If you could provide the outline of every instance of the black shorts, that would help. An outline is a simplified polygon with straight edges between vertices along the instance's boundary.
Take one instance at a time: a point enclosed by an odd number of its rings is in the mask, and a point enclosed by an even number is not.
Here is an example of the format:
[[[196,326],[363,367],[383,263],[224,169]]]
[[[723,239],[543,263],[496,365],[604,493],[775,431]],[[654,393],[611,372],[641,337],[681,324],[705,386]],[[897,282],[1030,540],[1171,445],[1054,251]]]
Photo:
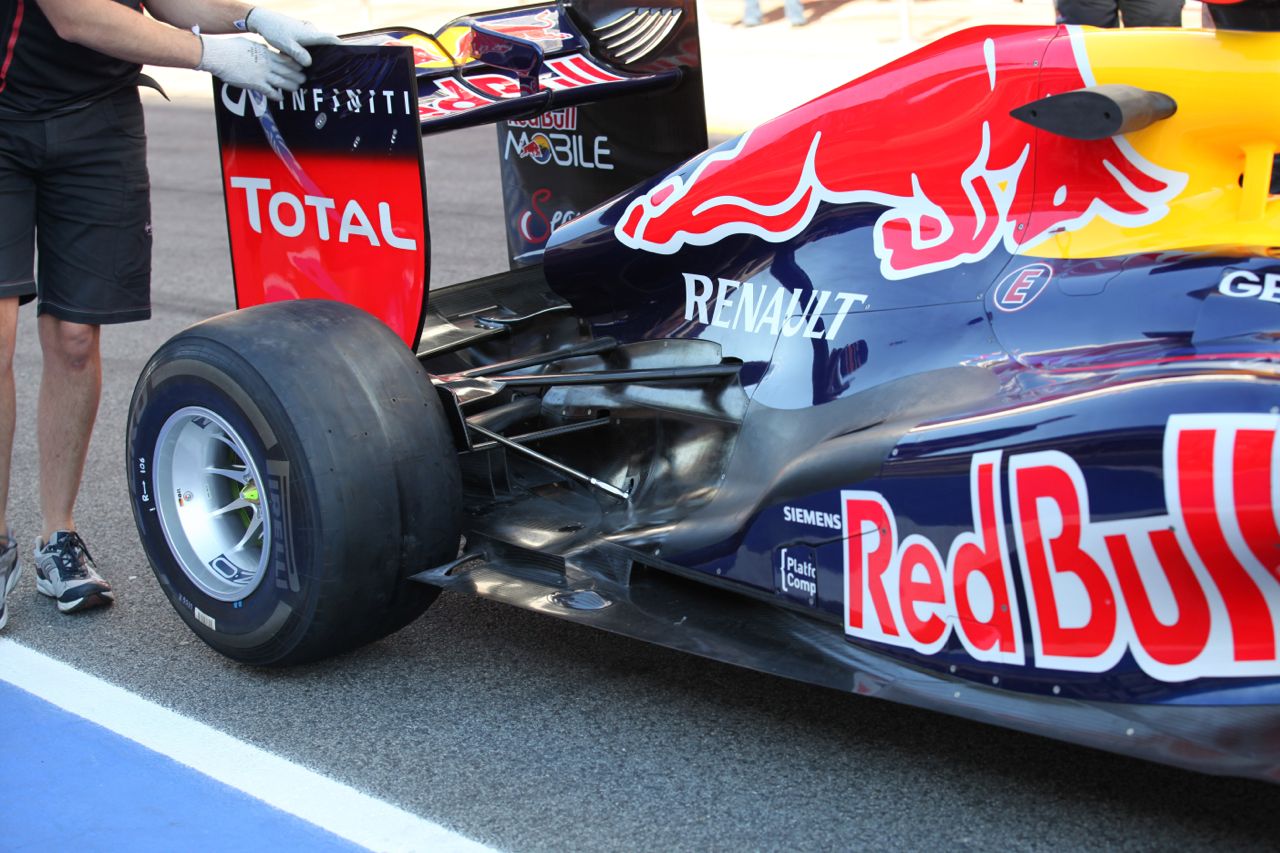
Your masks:
[[[23,302],[38,297],[38,312],[72,322],[97,325],[147,319],[150,315],[151,223],[144,117],[137,90],[131,87],[70,113],[39,120],[0,119],[0,298],[21,297]]]
[[[1056,0],[1057,23],[1086,25],[1112,28],[1120,26],[1121,17],[1125,27],[1180,27],[1184,0]]]

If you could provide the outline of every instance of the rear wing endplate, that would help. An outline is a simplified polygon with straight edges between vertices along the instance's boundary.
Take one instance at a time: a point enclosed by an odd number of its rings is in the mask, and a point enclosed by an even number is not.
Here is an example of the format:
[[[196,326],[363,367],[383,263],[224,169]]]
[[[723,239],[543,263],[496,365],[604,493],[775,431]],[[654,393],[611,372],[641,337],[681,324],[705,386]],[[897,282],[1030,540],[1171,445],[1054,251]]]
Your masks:
[[[237,305],[243,307],[284,299],[329,298],[356,305],[382,319],[412,348],[418,345],[426,312],[430,257],[422,135],[494,122],[498,127],[508,251],[513,266],[537,265],[552,229],[622,191],[697,154],[707,145],[694,0],[647,0],[649,7],[622,5],[629,0],[578,0],[523,7],[457,19],[431,35],[404,27],[347,35],[343,45],[312,48],[313,61],[301,90],[273,101],[214,80],[215,105]]]

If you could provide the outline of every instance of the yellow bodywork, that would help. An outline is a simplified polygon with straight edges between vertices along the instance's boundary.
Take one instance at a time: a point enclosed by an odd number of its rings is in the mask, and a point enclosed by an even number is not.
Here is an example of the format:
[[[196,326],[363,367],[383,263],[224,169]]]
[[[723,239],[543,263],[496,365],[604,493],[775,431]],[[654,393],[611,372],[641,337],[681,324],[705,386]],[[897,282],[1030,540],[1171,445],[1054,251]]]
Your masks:
[[[1051,258],[1087,258],[1196,247],[1280,247],[1280,196],[1269,195],[1273,159],[1280,146],[1280,33],[1163,29],[1099,30],[1085,27],[1081,34],[1096,84],[1125,84],[1170,95],[1177,103],[1176,115],[1125,137],[1144,158],[1163,168],[1187,174],[1187,185],[1169,204],[1169,213],[1154,224],[1127,229],[1097,217],[1079,230],[1054,234],[1022,249],[1022,254]],[[1035,166],[1041,174],[1069,166],[1040,161]]]

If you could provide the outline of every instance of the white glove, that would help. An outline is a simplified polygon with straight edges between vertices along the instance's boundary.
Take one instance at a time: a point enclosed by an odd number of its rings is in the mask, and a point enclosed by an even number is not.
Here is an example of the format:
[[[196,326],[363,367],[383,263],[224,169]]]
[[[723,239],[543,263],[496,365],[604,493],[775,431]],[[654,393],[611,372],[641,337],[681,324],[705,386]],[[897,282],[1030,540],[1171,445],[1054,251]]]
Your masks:
[[[281,90],[296,91],[305,79],[305,74],[293,59],[270,50],[267,46],[244,37],[222,38],[199,36],[203,49],[202,58],[196,69],[211,73],[229,84],[253,91],[278,100],[283,96]]]
[[[245,25],[248,31],[261,35],[269,44],[291,57],[302,67],[309,67],[312,61],[309,53],[304,46],[324,44],[342,44],[341,40],[335,35],[318,29],[310,21],[304,21],[261,7],[254,7],[245,18]]]

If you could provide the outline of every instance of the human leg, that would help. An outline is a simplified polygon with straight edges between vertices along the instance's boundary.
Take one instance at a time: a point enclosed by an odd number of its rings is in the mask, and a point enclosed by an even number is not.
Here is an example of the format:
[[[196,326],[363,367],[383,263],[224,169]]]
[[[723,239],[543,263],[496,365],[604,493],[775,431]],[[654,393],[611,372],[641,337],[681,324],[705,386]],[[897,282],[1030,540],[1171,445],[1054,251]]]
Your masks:
[[[1180,27],[1182,23],[1183,0],[1120,0],[1120,8],[1124,26],[1129,27]]]
[[[807,22],[803,6],[803,0],[784,0],[784,8],[787,17],[792,26],[804,26]]]
[[[16,408],[13,366],[19,303],[35,296],[34,257],[37,189],[34,171],[42,153],[42,129],[34,122],[0,122],[0,534],[8,529],[7,517],[11,459],[16,419]]]
[[[7,513],[12,451],[16,424],[16,395],[13,364],[16,341],[18,302],[16,297],[0,298],[0,535],[8,530]]]
[[[7,596],[17,584],[22,568],[18,561],[18,548],[7,522],[7,504],[16,407],[13,365],[18,307],[18,298],[0,299],[0,629],[8,622]]]
[[[47,541],[59,530],[75,530],[73,513],[101,393],[101,361],[99,349],[100,327],[64,321],[46,313],[38,319],[43,358],[43,370],[38,404],[37,425],[40,477],[40,500],[43,538]]]
[[[42,533],[35,550],[37,590],[57,600],[59,611],[71,612],[111,603],[113,596],[110,585],[99,576],[90,554],[76,530],[74,510],[100,397],[101,383],[100,335],[98,326],[67,322],[46,314],[38,319],[44,366],[38,403],[37,434],[39,455]]]
[[[1118,0],[1056,0],[1057,23],[1113,28],[1119,26]]]
[[[76,527],[74,511],[101,392],[100,325],[149,317],[150,236],[149,191],[141,107],[135,91],[118,93],[71,116],[49,120],[49,156],[38,183],[36,232],[39,250],[39,329],[44,361],[36,426],[40,453],[42,530],[36,551],[37,589],[57,599],[60,611],[68,612],[111,602],[110,586],[100,578]]]
[[[40,449],[42,536],[49,540],[58,530],[75,530],[73,510],[100,395],[99,326],[149,317],[150,233],[149,185],[141,107],[135,91],[116,94],[70,116],[49,121],[49,160],[40,177],[37,205],[37,236],[39,248],[39,329],[44,361],[37,425]]]
[[[17,583],[21,573],[17,546],[7,519],[12,453],[16,423],[16,400],[13,367],[19,301],[32,298],[36,291],[33,269],[36,185],[32,169],[41,152],[42,129],[37,122],[0,122],[0,628],[6,624],[8,616],[6,599]]]
[[[762,22],[762,17],[759,0],[744,0],[744,5],[743,24],[748,27],[759,26]]]

